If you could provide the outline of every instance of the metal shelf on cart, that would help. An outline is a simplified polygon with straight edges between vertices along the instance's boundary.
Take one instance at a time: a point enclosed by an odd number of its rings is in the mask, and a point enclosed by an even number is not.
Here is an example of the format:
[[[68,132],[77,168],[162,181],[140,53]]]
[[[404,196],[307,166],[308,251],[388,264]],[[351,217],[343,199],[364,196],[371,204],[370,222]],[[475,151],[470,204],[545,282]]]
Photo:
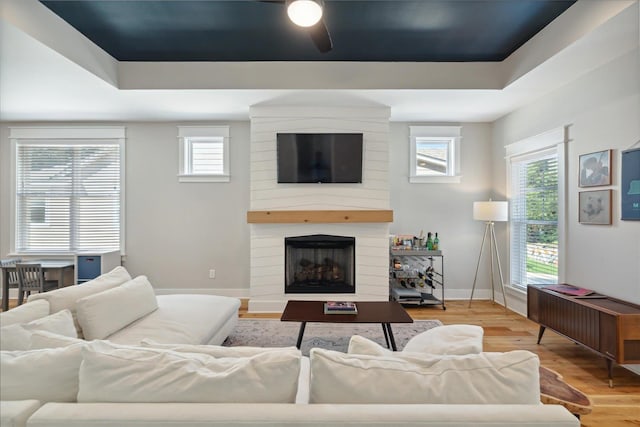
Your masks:
[[[391,249],[390,251],[391,255],[396,256],[442,256],[442,250],[423,250],[409,249],[411,250],[405,249]]]
[[[390,268],[389,272],[390,298],[402,304],[421,306],[432,306],[441,305],[444,311],[446,309],[444,298],[445,287],[444,284],[444,257],[441,250],[404,249],[396,248],[390,248]],[[429,279],[425,275],[421,277],[416,274],[415,266],[419,265],[421,270],[430,266],[431,272]],[[414,281],[424,281],[428,280],[434,286],[412,287],[409,284]],[[397,262],[410,265],[408,270],[395,268],[394,267]],[[442,293],[442,299],[437,298],[433,292],[437,289]],[[402,286],[400,280],[405,280],[408,286]],[[439,271],[434,269],[439,264]],[[434,265],[438,261],[440,262]]]

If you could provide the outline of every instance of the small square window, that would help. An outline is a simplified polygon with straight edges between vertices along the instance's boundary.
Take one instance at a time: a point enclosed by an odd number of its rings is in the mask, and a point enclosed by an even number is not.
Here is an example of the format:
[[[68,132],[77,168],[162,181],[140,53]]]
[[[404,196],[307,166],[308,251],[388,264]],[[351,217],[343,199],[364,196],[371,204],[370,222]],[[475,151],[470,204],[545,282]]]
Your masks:
[[[410,161],[409,182],[414,183],[460,183],[459,151],[460,135],[460,127],[446,126],[410,126]]]
[[[230,181],[229,172],[229,132],[227,126],[213,127],[186,127],[180,126],[177,131],[180,145],[179,182],[226,182]]]

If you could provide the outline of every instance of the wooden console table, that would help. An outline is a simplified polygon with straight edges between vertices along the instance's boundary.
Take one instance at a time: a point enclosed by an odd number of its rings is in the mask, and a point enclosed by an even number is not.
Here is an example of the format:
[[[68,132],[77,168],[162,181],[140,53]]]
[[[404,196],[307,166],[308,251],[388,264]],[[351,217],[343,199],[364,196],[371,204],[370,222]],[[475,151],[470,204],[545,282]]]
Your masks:
[[[528,299],[528,318],[540,325],[538,340],[539,345],[546,327],[595,352],[606,359],[609,378],[609,385],[613,387],[612,372],[613,361],[619,364],[640,364],[640,306],[600,294],[593,294],[586,296],[569,296],[547,289],[545,285],[529,285],[527,289]]]

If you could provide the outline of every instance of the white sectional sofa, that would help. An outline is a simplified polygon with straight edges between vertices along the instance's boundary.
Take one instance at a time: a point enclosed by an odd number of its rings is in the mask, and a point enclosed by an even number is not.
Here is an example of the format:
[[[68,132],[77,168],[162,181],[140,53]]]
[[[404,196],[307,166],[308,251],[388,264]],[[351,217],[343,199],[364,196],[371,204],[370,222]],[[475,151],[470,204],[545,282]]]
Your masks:
[[[90,339],[104,339],[123,344],[136,344],[146,338],[162,343],[199,344],[221,344],[237,324],[240,299],[222,296],[195,294],[154,295],[150,284],[136,287],[144,291],[137,291],[123,285],[134,280],[144,282],[143,276],[133,279],[122,266],[115,269],[93,280],[77,286],[63,288],[49,292],[31,295],[27,302],[48,301],[51,314],[67,309],[72,312],[80,338],[85,335],[83,330],[97,324],[100,328],[111,332],[107,335],[86,337]]]
[[[132,427],[236,426],[249,427],[391,426],[396,427],[464,427],[468,426],[579,427],[579,421],[563,407],[539,403],[537,356],[529,352],[481,353],[481,340],[474,331],[463,346],[460,340],[437,347],[431,343],[440,333],[434,330],[411,343],[410,352],[390,352],[361,337],[353,337],[348,354],[313,348],[309,359],[294,348],[273,349],[208,345],[221,343],[236,322],[239,302],[229,298],[200,295],[159,296],[154,300],[150,294],[148,281],[142,276],[131,280],[125,269],[116,269],[91,284],[32,297],[24,307],[0,314],[0,324],[9,332],[0,338],[9,345],[25,345],[20,351],[1,351],[0,427],[82,427],[105,426]],[[74,322],[85,340],[75,337]]]

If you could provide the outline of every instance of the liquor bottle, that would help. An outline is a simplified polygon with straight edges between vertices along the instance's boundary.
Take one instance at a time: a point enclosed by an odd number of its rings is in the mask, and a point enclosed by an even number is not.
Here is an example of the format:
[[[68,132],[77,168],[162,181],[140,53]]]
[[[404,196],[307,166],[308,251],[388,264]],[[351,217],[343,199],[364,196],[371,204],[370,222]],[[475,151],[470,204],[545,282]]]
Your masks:
[[[439,241],[438,234],[436,231],[435,236],[433,243],[433,250],[438,250],[439,248]]]
[[[426,245],[427,250],[433,250],[433,243],[432,236],[431,232],[428,232],[427,236],[427,240]]]

